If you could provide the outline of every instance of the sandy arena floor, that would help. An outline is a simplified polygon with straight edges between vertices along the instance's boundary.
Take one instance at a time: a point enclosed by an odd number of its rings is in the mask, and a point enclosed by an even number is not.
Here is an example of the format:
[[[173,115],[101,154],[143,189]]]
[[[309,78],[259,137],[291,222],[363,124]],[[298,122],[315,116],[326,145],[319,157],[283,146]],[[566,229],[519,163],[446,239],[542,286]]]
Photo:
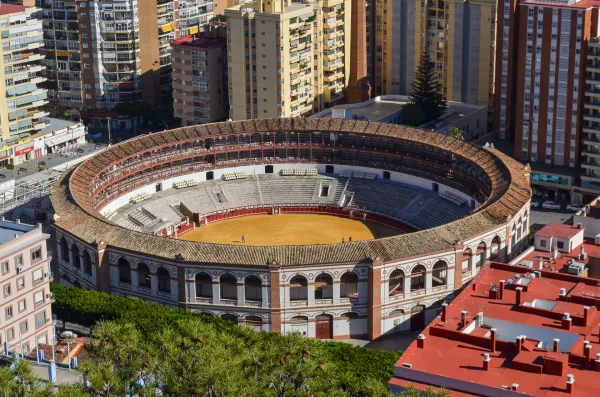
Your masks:
[[[282,215],[255,215],[226,220],[211,224],[207,227],[201,227],[187,233],[179,238],[183,240],[230,244],[241,244],[241,238],[244,234],[247,245],[304,245],[338,243],[344,238],[346,242],[351,236],[353,241],[367,240],[395,235],[401,232],[381,224],[356,220],[329,215],[307,214],[284,214]]]

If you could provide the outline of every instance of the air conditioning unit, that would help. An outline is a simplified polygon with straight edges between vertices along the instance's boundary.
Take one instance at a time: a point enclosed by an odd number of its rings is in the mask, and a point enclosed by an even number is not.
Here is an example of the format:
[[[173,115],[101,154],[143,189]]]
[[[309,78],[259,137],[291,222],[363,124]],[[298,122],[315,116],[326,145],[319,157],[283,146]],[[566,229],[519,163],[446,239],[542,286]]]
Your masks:
[[[24,267],[23,266],[19,266],[16,268],[17,274],[18,274],[24,271]]]
[[[568,272],[571,274],[579,275],[579,274],[583,273],[583,272],[585,268],[585,263],[581,262],[573,261],[568,267]]]

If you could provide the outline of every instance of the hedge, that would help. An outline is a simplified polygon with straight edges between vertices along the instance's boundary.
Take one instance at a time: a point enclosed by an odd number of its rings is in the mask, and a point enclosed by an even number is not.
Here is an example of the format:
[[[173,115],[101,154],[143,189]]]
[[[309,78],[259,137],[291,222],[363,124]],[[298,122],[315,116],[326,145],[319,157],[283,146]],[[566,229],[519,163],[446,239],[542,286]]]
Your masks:
[[[221,332],[229,333],[233,336],[247,337],[248,332],[238,332],[241,327],[217,317],[213,317],[181,309],[175,309],[160,305],[152,304],[137,298],[115,296],[103,293],[52,283],[51,289],[55,296],[55,301],[53,305],[53,312],[60,320],[74,323],[89,327],[93,327],[99,320],[109,320],[132,323],[143,333],[148,333],[164,327],[171,327],[180,319],[187,317],[200,318],[204,321],[213,325]],[[394,364],[400,358],[400,352],[390,352],[379,349],[358,347],[347,343],[330,341],[326,342],[314,342],[322,343],[327,356],[336,366],[340,372],[350,373],[360,378],[365,379],[369,378],[386,383],[393,375]],[[258,343],[268,343],[269,338],[282,338],[281,334],[257,332],[253,342]]]

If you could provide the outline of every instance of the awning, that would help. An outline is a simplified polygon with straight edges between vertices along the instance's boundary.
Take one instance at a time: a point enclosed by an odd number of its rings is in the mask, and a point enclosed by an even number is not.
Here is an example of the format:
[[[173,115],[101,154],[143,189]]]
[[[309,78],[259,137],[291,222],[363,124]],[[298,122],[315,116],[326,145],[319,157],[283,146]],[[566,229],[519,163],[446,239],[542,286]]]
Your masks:
[[[163,25],[161,27],[162,32],[164,33],[172,31],[175,27],[174,23],[171,23]]]
[[[64,133],[60,135],[54,137],[44,138],[44,142],[47,147],[51,147],[67,142],[67,141],[77,139],[85,134],[85,129],[78,129],[72,133],[70,132]]]
[[[198,26],[193,26],[195,27],[190,27],[188,33],[190,35],[198,33],[199,29]]]

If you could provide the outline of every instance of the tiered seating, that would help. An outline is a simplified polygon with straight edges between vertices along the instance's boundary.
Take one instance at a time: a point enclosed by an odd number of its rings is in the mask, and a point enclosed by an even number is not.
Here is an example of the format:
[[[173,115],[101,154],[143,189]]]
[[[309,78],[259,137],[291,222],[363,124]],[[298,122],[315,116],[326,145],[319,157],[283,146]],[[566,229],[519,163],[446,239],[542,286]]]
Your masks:
[[[340,177],[345,178],[350,178],[352,176],[352,172],[348,170],[344,170],[339,173],[339,175]]]
[[[147,193],[140,193],[131,197],[130,202],[130,203],[137,204],[145,200],[147,200],[151,198],[151,195]]]
[[[187,180],[174,182],[173,187],[177,189],[181,189],[190,187],[197,186],[198,184],[197,180],[189,179]]]
[[[460,206],[464,204],[465,200],[459,196],[451,192],[447,191],[444,192],[439,194],[439,198],[440,197]]]
[[[247,178],[247,174],[244,172],[232,172],[228,173],[224,173],[222,177],[222,179],[226,181],[240,179],[245,179]]]
[[[318,170],[315,168],[285,168],[281,170],[281,175],[284,176],[314,176],[318,175]]]

